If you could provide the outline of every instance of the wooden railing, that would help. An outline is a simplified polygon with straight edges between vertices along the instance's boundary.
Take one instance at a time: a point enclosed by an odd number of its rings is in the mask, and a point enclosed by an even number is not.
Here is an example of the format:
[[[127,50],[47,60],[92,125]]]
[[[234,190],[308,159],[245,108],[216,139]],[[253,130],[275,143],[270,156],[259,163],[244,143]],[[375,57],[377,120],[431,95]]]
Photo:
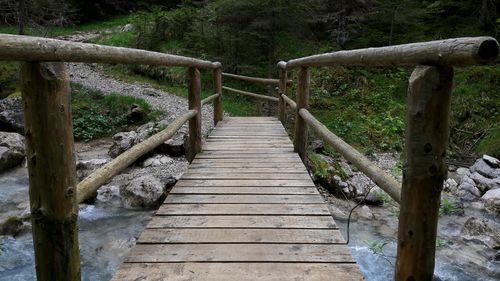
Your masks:
[[[345,51],[316,55],[278,63],[281,82],[286,81],[287,71],[298,68],[296,103],[286,96],[286,83],[280,83],[280,104],[287,104],[296,112],[294,138],[294,149],[305,161],[308,131],[309,126],[327,143],[335,148],[340,154],[371,179],[400,204],[400,208],[395,279],[399,281],[416,280],[433,280],[436,236],[441,193],[447,173],[445,159],[448,136],[448,123],[453,75],[453,66],[479,65],[495,61],[500,50],[497,41],[489,36],[488,37],[462,38],[401,45],[396,46]],[[398,182],[329,130],[308,111],[309,105],[310,67],[334,66],[336,65],[396,66],[401,65],[417,65],[410,78],[408,92],[406,126],[405,157],[402,189]],[[279,117],[283,123],[286,117],[281,105]]]
[[[24,106],[25,130],[30,187],[30,199],[37,280],[80,280],[80,266],[77,219],[78,215],[78,204],[90,198],[100,186],[125,169],[138,159],[172,137],[183,124],[189,122],[189,136],[188,157],[190,161],[201,149],[202,140],[201,125],[201,105],[214,102],[214,124],[223,119],[223,111],[221,97],[221,63],[213,62],[186,57],[134,49],[113,47],[43,38],[0,34],[0,61],[21,61],[22,94]],[[77,185],[76,179],[73,132],[71,118],[70,90],[69,75],[63,62],[141,64],[186,67],[189,79],[188,92],[188,107],[185,113],[176,118],[167,128],[134,146],[91,174]],[[214,94],[201,101],[201,81],[199,69],[213,70]]]

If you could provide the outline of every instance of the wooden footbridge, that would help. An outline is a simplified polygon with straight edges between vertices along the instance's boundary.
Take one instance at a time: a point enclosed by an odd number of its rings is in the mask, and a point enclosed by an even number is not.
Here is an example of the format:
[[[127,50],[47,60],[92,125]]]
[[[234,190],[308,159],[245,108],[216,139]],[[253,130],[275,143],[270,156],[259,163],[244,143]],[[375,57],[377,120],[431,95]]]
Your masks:
[[[206,281],[233,280],[296,280],[313,281],[336,280],[363,280],[362,275],[332,218],[327,205],[319,194],[305,168],[308,129],[312,130],[400,204],[397,258],[394,278],[399,281],[432,280],[440,195],[447,170],[445,161],[448,133],[448,119],[453,79],[453,66],[477,65],[495,61],[499,51],[497,40],[489,37],[463,38],[321,54],[278,63],[279,79],[266,79],[222,73],[222,64],[192,58],[153,52],[41,38],[0,34],[0,60],[22,61],[23,95],[28,166],[30,181],[30,199],[37,280],[81,280],[78,242],[78,204],[93,197],[98,188],[150,151],[173,136],[184,123],[189,122],[189,168],[169,194],[112,280],[202,280]],[[76,183],[71,114],[69,77],[63,62],[149,64],[186,67],[189,80],[189,108],[165,129],[136,145],[90,175],[80,183]],[[417,65],[409,80],[406,127],[405,162],[402,185],[376,166],[319,122],[309,111],[309,79],[311,67],[340,65],[388,66],[403,65]],[[278,117],[223,117],[222,90],[278,103]],[[223,77],[279,87],[278,95],[273,97],[221,86]],[[201,107],[211,101],[214,105],[214,129],[203,144],[201,130]],[[201,100],[200,69],[213,71],[214,95]],[[292,144],[283,126],[286,121],[287,107],[293,111],[295,123]],[[289,84],[288,73],[298,68],[296,85]],[[295,88],[295,102],[286,95],[289,87]]]

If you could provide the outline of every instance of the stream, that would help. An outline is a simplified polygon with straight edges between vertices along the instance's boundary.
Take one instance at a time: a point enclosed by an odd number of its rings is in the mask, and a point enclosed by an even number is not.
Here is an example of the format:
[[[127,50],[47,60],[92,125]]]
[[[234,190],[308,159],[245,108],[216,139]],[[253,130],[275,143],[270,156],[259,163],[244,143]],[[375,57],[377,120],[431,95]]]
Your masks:
[[[82,269],[82,280],[91,281],[107,281],[118,268],[129,249],[135,242],[136,237],[142,232],[154,211],[150,210],[135,211],[115,208],[107,208],[91,205],[82,205],[79,212],[79,235]],[[439,231],[439,244],[436,261],[435,280],[446,281],[471,281],[475,280],[492,281],[500,279],[500,266],[486,257],[491,254],[485,246],[476,241],[467,241],[460,236],[460,227],[467,217],[480,216],[479,212],[465,207],[466,216],[447,215],[440,218]],[[376,218],[372,220],[360,219],[350,223],[350,248],[358,263],[367,281],[385,281],[393,279],[396,242],[397,219],[385,208],[371,207]],[[28,231],[19,237],[0,237],[0,281],[14,281],[35,280],[32,233]],[[19,168],[0,176],[0,211],[5,218],[13,209],[19,210],[26,207],[26,198],[28,198],[28,180],[26,168]],[[375,254],[368,245],[372,241],[385,244],[380,252]],[[345,238],[346,222],[336,219]]]

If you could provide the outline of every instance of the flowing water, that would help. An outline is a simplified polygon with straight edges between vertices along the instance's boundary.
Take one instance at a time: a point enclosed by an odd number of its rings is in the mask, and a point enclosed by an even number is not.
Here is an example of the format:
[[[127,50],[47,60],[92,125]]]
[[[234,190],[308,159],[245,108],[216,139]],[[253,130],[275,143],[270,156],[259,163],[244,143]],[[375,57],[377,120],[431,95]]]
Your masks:
[[[130,246],[134,244],[136,238],[144,228],[154,211],[134,211],[122,209],[110,209],[89,205],[81,208],[79,214],[79,234],[82,268],[82,279],[90,281],[108,281],[121,263]],[[445,216],[440,219],[439,235],[443,241],[437,252],[436,268],[435,272],[436,280],[449,281],[467,281],[478,280],[489,281],[500,280],[500,266],[487,258],[489,254],[482,243],[474,243],[458,239],[460,227],[463,223],[464,217],[452,216]],[[381,208],[372,208],[377,219],[371,220],[361,220],[351,223],[350,238],[350,248],[363,272],[367,281],[387,281],[393,279],[396,245],[395,241],[397,226],[397,219]],[[0,281],[14,281],[35,280],[35,274],[31,231],[18,237],[0,237]],[[28,196],[28,181],[26,168],[20,168],[0,177],[0,210],[3,218],[15,211],[19,211],[26,207],[26,200]],[[375,242],[379,245],[386,243],[378,253],[374,254],[368,245]],[[336,219],[344,235],[346,222]],[[476,213],[468,213],[468,217],[481,215]]]
[[[110,209],[89,205],[81,208],[79,212],[79,237],[82,268],[82,280],[95,281],[107,281],[118,268],[129,249],[135,242],[136,237],[142,232],[154,211],[134,211],[123,209]],[[35,275],[33,245],[31,231],[16,238],[8,237],[2,237],[0,243],[0,281],[15,281],[36,280]],[[4,212],[17,207],[22,198],[26,199],[28,195],[28,182],[26,169],[19,169],[0,178],[0,210]]]

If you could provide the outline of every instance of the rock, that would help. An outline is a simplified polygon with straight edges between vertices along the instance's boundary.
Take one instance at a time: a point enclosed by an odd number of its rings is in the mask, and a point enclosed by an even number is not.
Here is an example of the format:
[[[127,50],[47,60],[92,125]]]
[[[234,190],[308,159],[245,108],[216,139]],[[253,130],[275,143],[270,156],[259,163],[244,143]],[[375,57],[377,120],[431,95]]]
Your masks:
[[[323,152],[325,147],[324,146],[324,142],[321,140],[314,140],[311,145],[313,150],[317,153],[321,153]]]
[[[12,132],[16,132],[22,134],[24,133],[24,117],[23,112],[22,97],[15,97],[13,98],[9,98],[0,100],[0,131]]]
[[[83,160],[77,161],[76,168],[77,177],[80,181],[89,175],[94,171],[99,168],[108,163],[108,159],[91,159],[89,160]]]
[[[172,157],[177,157],[181,156],[186,155],[185,140],[186,137],[187,139],[187,134],[178,134],[173,138],[168,140],[159,146],[156,151],[163,154],[166,154]]]
[[[457,190],[458,184],[454,179],[450,178],[449,178],[445,181],[444,186],[444,190],[450,192],[455,192]]]
[[[17,133],[0,132],[0,172],[3,172],[7,170],[20,165],[23,163],[25,156],[25,150],[24,137]]]
[[[482,159],[484,158],[479,158],[481,159],[477,159],[473,166],[469,169],[472,173],[476,172],[487,178],[493,178],[500,177],[500,169],[496,169],[490,166],[487,162]]]
[[[365,219],[370,220],[375,218],[373,213],[369,207],[365,205],[361,207],[359,207],[356,211],[356,213],[359,218],[361,218]]]
[[[385,193],[380,187],[376,186],[375,187],[371,189],[369,194],[366,197],[362,196],[358,196],[356,199],[358,202],[364,199],[364,203],[368,205],[381,205],[385,202],[383,200],[385,196],[389,197],[389,195],[384,195]]]
[[[142,93],[142,94],[154,97],[159,97],[161,94],[156,91],[152,89],[144,89]]]
[[[481,219],[474,217],[470,217],[464,224],[461,230],[461,234],[465,239],[470,240],[478,240],[485,244],[491,248],[498,248],[500,245],[500,232],[496,231],[494,226],[492,227],[490,222],[485,219]]]
[[[127,24],[124,26],[123,27],[121,30],[121,32],[129,32],[135,29],[135,25],[130,23],[128,24]]]
[[[485,203],[485,208],[494,212],[500,213],[500,189],[494,189],[487,191],[481,198]]]
[[[121,199],[120,191],[120,187],[116,185],[104,185],[97,190],[97,197],[96,199],[101,202],[106,203],[119,202]]]
[[[172,187],[177,183],[177,179],[175,177],[169,176],[168,177],[162,178],[161,181],[165,186],[165,189],[168,189]]]
[[[23,228],[23,224],[22,220],[17,217],[11,217],[7,219],[7,220],[0,224],[0,235],[7,235],[14,236],[14,237],[18,235],[22,232]]]
[[[497,159],[491,156],[487,155],[483,155],[482,159],[483,159],[484,163],[485,162],[493,168],[500,168],[500,160]]]
[[[137,104],[132,104],[129,109],[129,111],[127,117],[129,121],[134,122],[138,122],[144,120],[145,116],[145,113],[141,106]]]
[[[149,208],[157,206],[161,201],[164,197],[164,193],[165,189],[163,184],[156,178],[150,175],[145,175],[134,179],[127,185],[121,188],[120,193],[123,199],[124,206],[127,208]]]
[[[469,170],[469,169],[461,167],[457,169],[456,172],[459,176],[463,177],[464,176],[469,176],[471,174]]]
[[[474,181],[470,178],[466,176],[464,176],[456,192],[454,193],[462,199],[467,201],[471,201],[481,196],[481,192],[479,190],[475,185]]]
[[[136,132],[137,132],[138,137],[136,141],[137,142],[142,141],[146,139],[151,135],[154,133],[155,123],[153,122],[149,122],[137,128]]]
[[[166,165],[174,162],[175,161],[171,158],[167,156],[161,155],[157,155],[147,159],[142,163],[142,167],[155,167],[163,165]]]
[[[135,144],[137,143],[138,139],[138,135],[135,131],[132,131],[128,132],[122,132],[118,133],[113,136],[113,144],[110,148],[108,154],[112,157],[114,158],[122,153],[127,150]]]
[[[355,189],[356,196],[363,196],[368,192],[370,188],[375,186],[375,184],[366,176],[363,173],[357,172],[352,177],[348,179],[347,183]]]
[[[500,178],[492,179],[487,178],[483,176],[477,172],[474,172],[470,177],[475,183],[476,185],[483,193],[487,191],[487,190],[500,188]]]

